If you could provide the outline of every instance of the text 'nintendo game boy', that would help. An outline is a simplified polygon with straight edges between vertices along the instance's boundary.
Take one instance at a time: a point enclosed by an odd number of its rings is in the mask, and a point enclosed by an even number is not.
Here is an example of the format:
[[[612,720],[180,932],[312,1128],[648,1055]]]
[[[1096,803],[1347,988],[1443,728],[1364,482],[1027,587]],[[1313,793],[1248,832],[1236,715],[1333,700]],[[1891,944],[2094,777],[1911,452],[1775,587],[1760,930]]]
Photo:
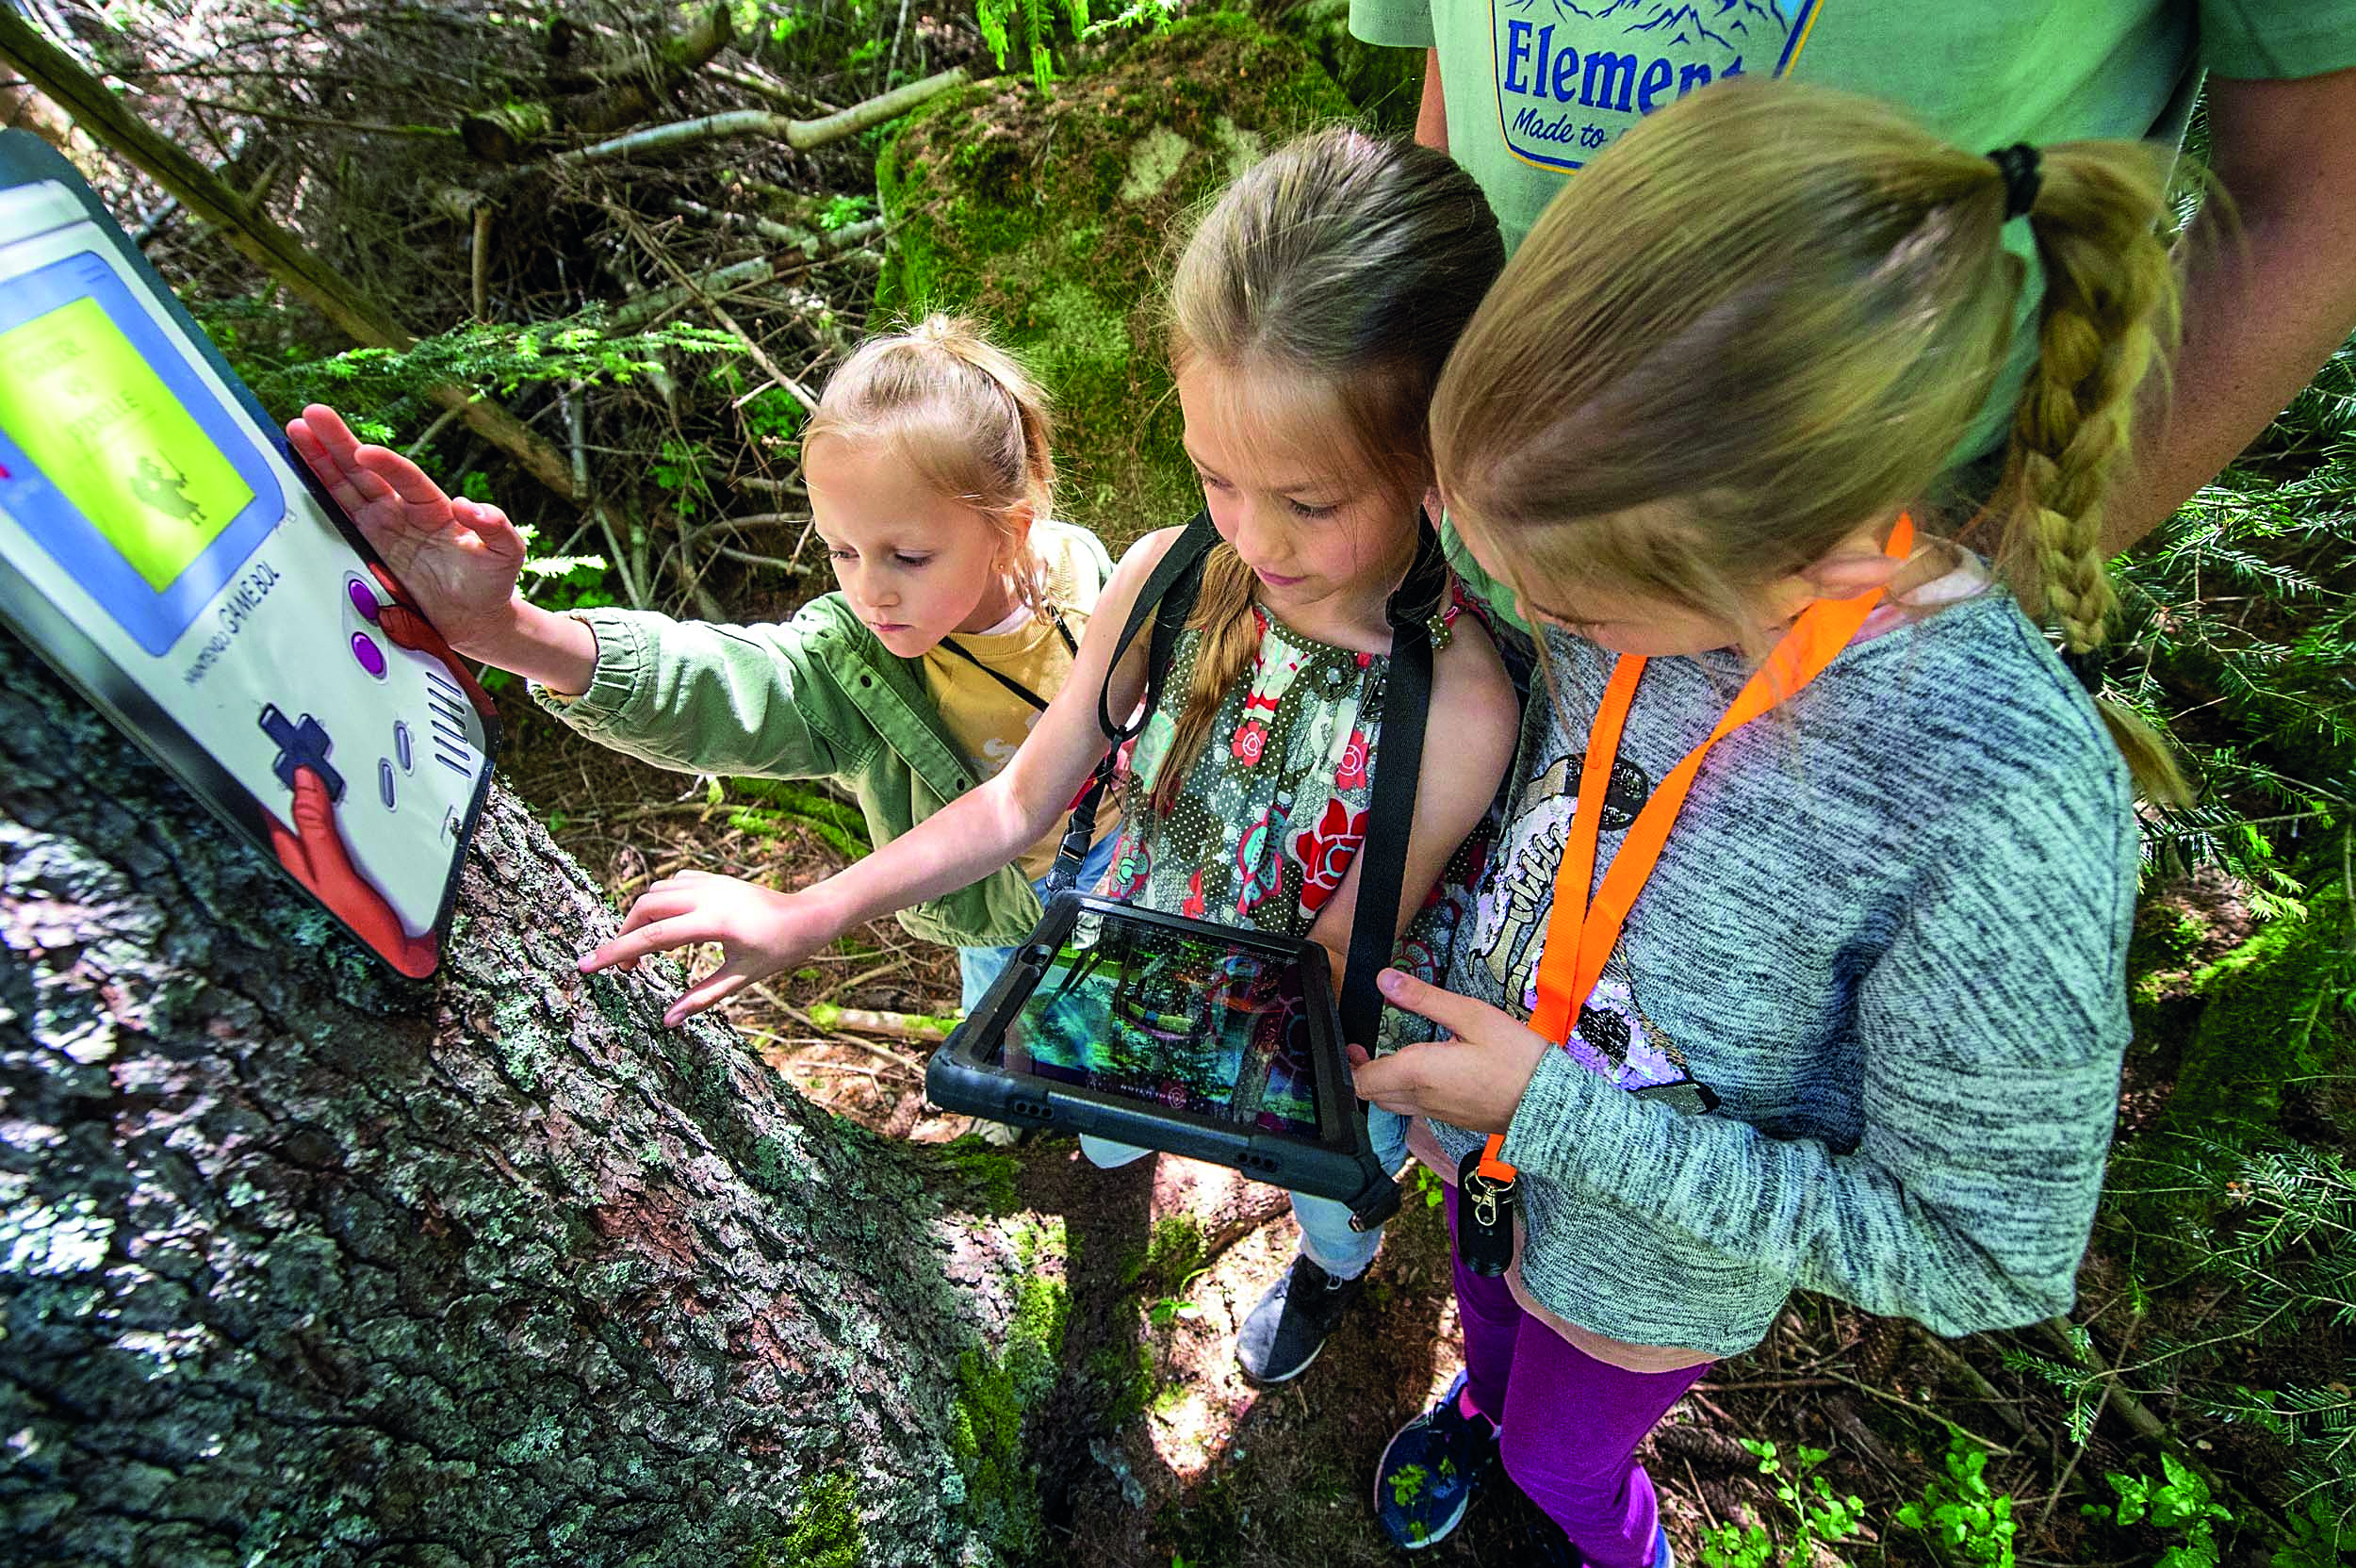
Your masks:
[[[486,699],[287,451],[274,424],[62,158],[25,132],[0,132],[0,618],[398,970],[421,976],[434,968],[467,836],[487,786],[494,733]]]

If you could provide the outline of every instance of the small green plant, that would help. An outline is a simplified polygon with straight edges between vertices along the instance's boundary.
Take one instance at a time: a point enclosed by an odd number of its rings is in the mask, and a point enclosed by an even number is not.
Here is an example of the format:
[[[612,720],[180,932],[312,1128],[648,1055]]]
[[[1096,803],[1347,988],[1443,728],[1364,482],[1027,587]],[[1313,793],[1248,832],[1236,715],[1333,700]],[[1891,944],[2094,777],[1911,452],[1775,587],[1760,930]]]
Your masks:
[[[1439,1207],[1444,1200],[1445,1184],[1444,1179],[1419,1162],[1412,1167],[1412,1184],[1415,1191],[1421,1199],[1426,1207]]]
[[[821,230],[831,233],[873,216],[874,201],[870,196],[846,192],[834,194],[817,212],[814,220]]]
[[[2155,1528],[2178,1537],[2156,1561],[2153,1568],[2217,1568],[2221,1553],[2215,1537],[2215,1522],[2233,1519],[2230,1511],[2215,1501],[2207,1481],[2172,1456],[2163,1453],[2161,1479],[2108,1473],[2105,1478],[2119,1496],[2116,1506],[2086,1504],[2081,1513],[2128,1526],[2146,1519]]]
[[[681,518],[693,521],[703,502],[710,499],[709,489],[702,474],[702,455],[678,437],[665,437],[658,455],[648,463],[647,475],[659,488],[672,495],[672,505]]]
[[[1820,1549],[1853,1542],[1862,1523],[1864,1504],[1860,1496],[1837,1497],[1828,1479],[1814,1473],[1829,1456],[1829,1451],[1801,1446],[1795,1450],[1793,1467],[1787,1470],[1774,1443],[1745,1439],[1742,1446],[1759,1459],[1759,1475],[1768,1478],[1789,1519],[1780,1532],[1761,1524],[1721,1526],[1703,1534],[1701,1558],[1706,1568],[1808,1568],[1820,1562],[1845,1563],[1845,1559]]]
[[[2013,1568],[2016,1523],[2012,1517],[2012,1497],[1989,1488],[1983,1475],[1988,1455],[1964,1436],[1954,1435],[1945,1459],[1945,1477],[1934,1477],[1925,1486],[1922,1499],[1903,1506],[1894,1516],[1900,1527],[1926,1534],[1934,1554],[1946,1563],[1984,1568]]]
[[[2356,1559],[2356,1528],[2321,1495],[2310,1495],[2303,1512],[2295,1512],[2289,1517],[2290,1536],[2277,1546],[2269,1560],[2269,1568],[2344,1568]]]

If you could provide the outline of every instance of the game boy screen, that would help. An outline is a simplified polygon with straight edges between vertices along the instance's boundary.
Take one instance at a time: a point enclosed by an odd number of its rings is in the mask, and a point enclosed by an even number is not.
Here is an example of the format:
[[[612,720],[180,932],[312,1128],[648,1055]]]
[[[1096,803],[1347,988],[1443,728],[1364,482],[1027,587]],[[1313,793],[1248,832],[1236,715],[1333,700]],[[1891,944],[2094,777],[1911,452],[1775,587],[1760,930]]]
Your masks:
[[[54,486],[158,593],[168,587],[255,498],[252,489],[95,299],[85,297],[0,333],[0,426]]]

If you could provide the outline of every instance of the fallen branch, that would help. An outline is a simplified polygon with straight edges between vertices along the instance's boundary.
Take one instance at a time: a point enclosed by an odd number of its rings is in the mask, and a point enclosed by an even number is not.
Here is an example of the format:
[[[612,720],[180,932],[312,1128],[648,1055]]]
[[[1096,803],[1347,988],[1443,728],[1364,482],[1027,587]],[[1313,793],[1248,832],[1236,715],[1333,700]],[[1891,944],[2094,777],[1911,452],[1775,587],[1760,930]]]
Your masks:
[[[2065,1330],[2070,1321],[2066,1316],[2037,1324],[2037,1331],[2067,1361],[2090,1372],[2103,1383],[2110,1410],[2116,1411],[2137,1434],[2155,1444],[2164,1444],[2167,1427],[2122,1384],[2116,1374]]]
[[[859,220],[826,233],[799,228],[751,214],[727,212],[681,198],[670,202],[672,210],[711,222],[747,228],[774,242],[798,250],[806,259],[814,260],[856,249],[883,235],[885,226],[881,218]]]
[[[959,1021],[957,1015],[929,1016],[841,1006],[819,1002],[809,1008],[807,1015],[813,1025],[828,1032],[853,1032],[922,1042],[944,1041]]]
[[[838,106],[751,70],[714,65],[708,68],[706,74],[712,77],[793,109],[815,108],[822,116],[841,112]]]
[[[2017,1434],[2027,1435],[2026,1421],[2013,1401],[1999,1391],[1952,1346],[1929,1331],[1916,1326],[1916,1337],[1943,1367],[1968,1388]]]
[[[294,290],[345,335],[364,346],[407,351],[417,339],[298,237],[257,210],[173,142],[127,107],[96,77],[41,34],[13,7],[0,6],[0,57],[69,111],[85,130],[144,172],[199,219],[213,225],[240,253]],[[470,428],[514,459],[533,478],[564,498],[574,498],[570,475],[563,458],[504,408],[458,384],[446,384],[426,392],[438,406],[458,408]]]
[[[488,263],[494,209],[487,203],[475,207],[472,217],[470,284],[473,313],[478,321],[488,321]]]
[[[558,155],[550,161],[563,166],[573,166],[741,136],[759,135],[779,139],[794,151],[806,152],[842,140],[904,114],[968,79],[962,68],[956,68],[867,100],[833,115],[814,120],[799,120],[764,109],[735,110],[655,127]]]
[[[683,286],[646,291],[615,309],[614,319],[617,330],[641,326],[673,310],[694,304],[713,296],[768,282],[777,277],[777,265],[767,257],[758,257],[700,275]]]

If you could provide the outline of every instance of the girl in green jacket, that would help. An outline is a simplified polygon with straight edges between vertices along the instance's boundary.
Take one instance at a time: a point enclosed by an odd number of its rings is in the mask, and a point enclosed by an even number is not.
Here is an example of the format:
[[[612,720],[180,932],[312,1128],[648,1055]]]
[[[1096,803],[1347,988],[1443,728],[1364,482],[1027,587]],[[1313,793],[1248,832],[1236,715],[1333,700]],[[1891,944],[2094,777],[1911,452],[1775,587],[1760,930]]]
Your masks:
[[[534,607],[516,589],[525,543],[499,508],[446,494],[412,462],[384,447],[361,446],[335,411],[313,405],[287,427],[288,437],[458,653],[530,678],[536,697],[575,728],[649,763],[694,773],[826,779],[855,796],[878,848],[1004,768],[1063,682],[1112,565],[1093,534],[1050,516],[1054,477],[1048,402],[1024,369],[966,320],[934,315],[908,332],[869,339],[832,378],[803,435],[804,469],[816,528],[841,584],[783,625],[724,627],[612,608],[560,614]],[[1032,880],[1044,877],[1059,836],[1051,829],[1000,869],[900,913],[914,935],[958,947],[969,1005],[1041,915]],[[1118,820],[1105,822],[1089,872],[1101,877]]]

